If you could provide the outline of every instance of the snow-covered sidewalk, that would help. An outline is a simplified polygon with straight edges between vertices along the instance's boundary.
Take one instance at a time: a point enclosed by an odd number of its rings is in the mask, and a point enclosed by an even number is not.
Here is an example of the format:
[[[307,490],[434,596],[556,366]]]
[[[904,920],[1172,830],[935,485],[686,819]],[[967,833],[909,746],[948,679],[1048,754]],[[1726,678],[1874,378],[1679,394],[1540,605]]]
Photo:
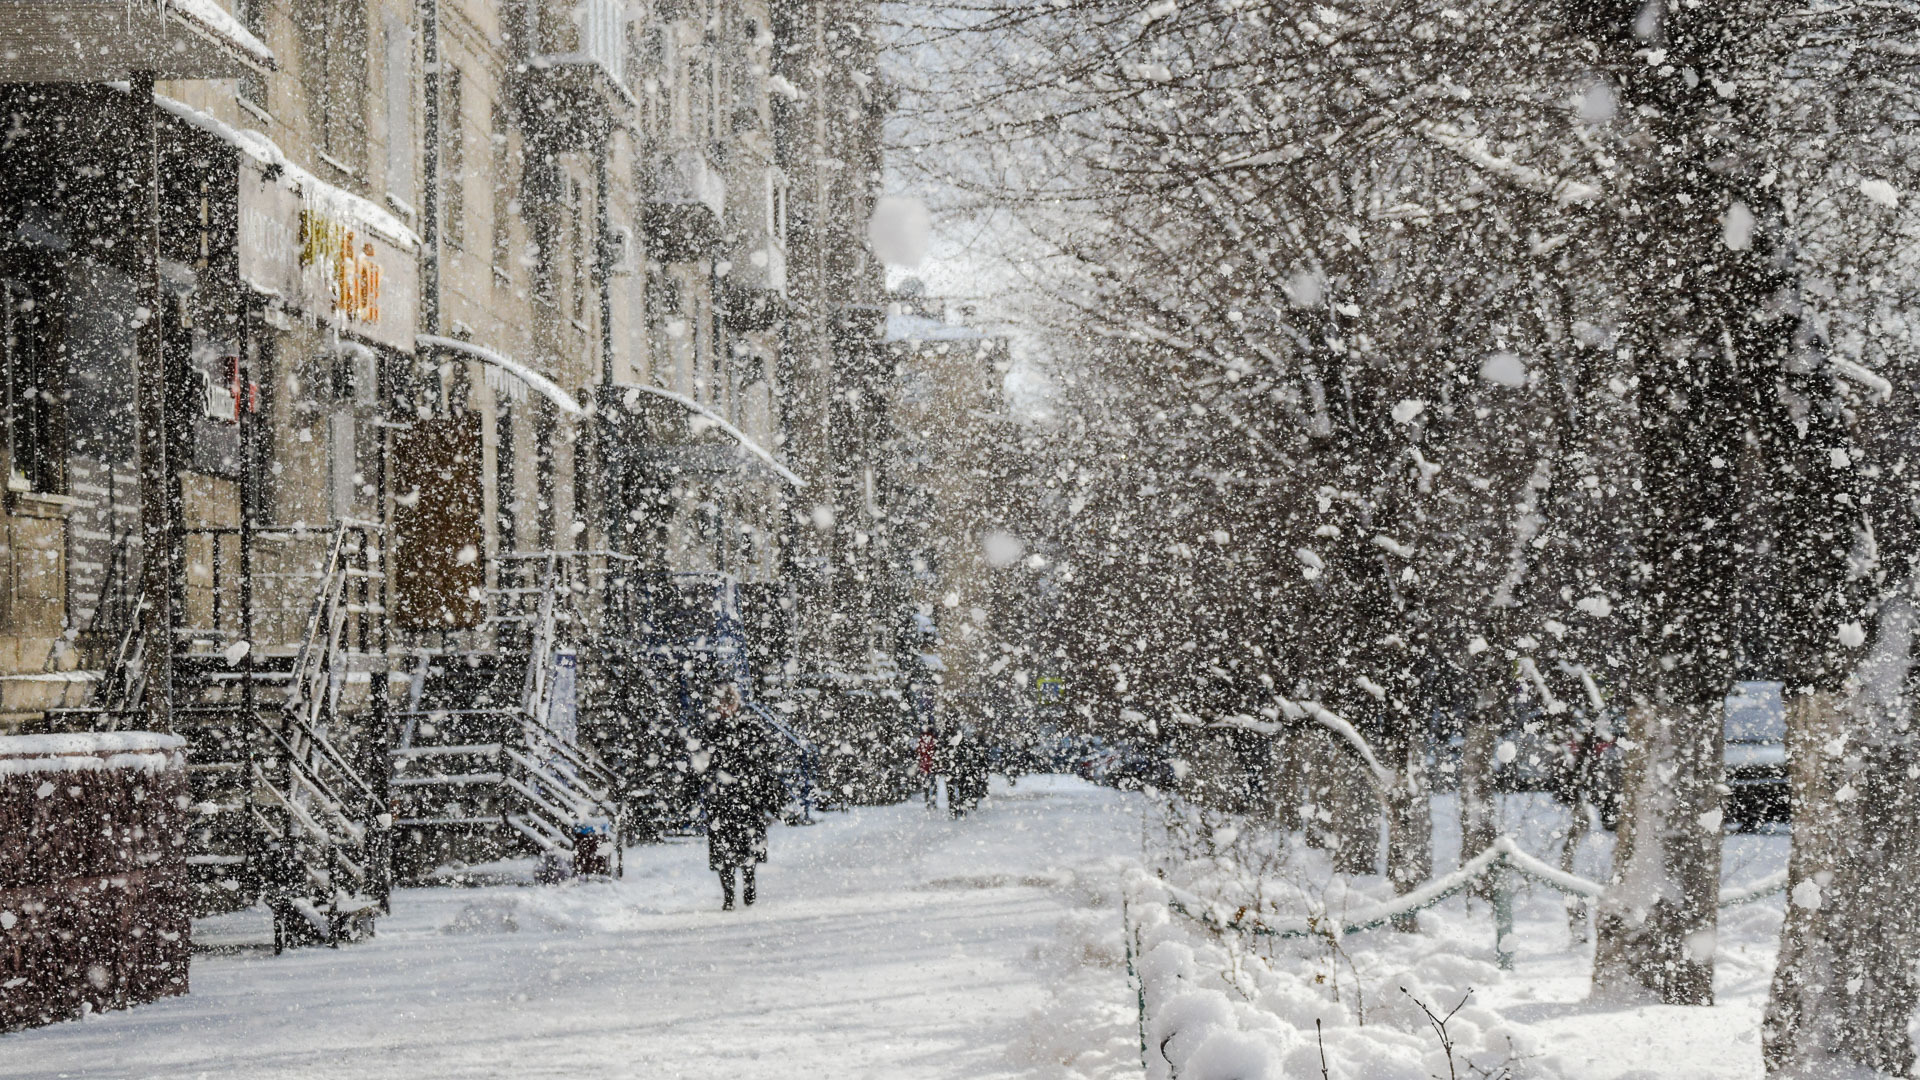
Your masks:
[[[1141,810],[1136,799],[1069,779],[1041,777],[1003,786],[977,815],[955,823],[913,804],[826,815],[812,828],[776,828],[756,907],[724,914],[698,841],[631,849],[624,880],[546,888],[508,886],[403,890],[376,939],[344,949],[197,957],[191,996],[0,1038],[0,1077],[434,1078],[438,1077],[879,1078],[1035,1076],[1079,1048],[1111,1043],[1118,1058],[1131,1037],[1131,992],[1117,958],[1086,954],[1090,940],[1118,937],[1117,884],[1122,864],[1139,854]],[[1076,1031],[1054,1030],[1070,1016]]]

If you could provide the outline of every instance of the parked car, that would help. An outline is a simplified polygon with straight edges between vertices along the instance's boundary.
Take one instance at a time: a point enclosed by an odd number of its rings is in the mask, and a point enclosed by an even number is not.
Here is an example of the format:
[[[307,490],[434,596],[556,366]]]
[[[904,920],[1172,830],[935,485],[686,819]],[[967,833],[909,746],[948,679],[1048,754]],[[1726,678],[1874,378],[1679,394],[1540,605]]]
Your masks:
[[[1783,683],[1768,681],[1738,682],[1725,705],[1725,819],[1737,828],[1748,831],[1758,824],[1790,821],[1790,807]]]

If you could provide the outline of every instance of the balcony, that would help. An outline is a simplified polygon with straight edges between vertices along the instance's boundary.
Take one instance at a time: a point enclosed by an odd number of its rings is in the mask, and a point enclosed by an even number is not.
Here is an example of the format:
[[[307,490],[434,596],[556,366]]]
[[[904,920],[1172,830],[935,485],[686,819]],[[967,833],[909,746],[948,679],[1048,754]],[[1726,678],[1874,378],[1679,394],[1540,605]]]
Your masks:
[[[518,72],[517,91],[523,117],[530,127],[553,140],[556,149],[577,149],[597,142],[613,127],[629,118],[636,103],[625,82],[625,7],[621,0],[582,0],[572,5],[536,0],[528,10],[529,40],[535,45]]]
[[[701,148],[684,145],[660,150],[653,155],[645,186],[647,190],[645,221],[654,256],[664,261],[681,262],[711,257],[718,251],[726,206],[726,182]]]
[[[206,79],[244,77],[275,68],[274,55],[216,0],[176,0],[158,3],[129,3],[124,0],[14,0],[0,5],[0,83],[97,82],[126,78],[130,71],[151,71],[160,79]]]

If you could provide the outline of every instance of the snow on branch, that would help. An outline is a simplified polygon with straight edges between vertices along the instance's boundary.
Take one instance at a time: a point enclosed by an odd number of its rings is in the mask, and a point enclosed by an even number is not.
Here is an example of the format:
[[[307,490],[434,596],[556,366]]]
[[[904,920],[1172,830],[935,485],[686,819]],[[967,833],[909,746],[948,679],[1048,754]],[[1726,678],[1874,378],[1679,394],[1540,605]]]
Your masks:
[[[1891,400],[1894,394],[1894,388],[1890,381],[1861,365],[1839,357],[1829,356],[1828,361],[1836,373],[1857,384],[1874,392],[1883,403]]]
[[[1467,136],[1455,125],[1443,122],[1423,121],[1415,125],[1415,131],[1423,137],[1449,151],[1458,157],[1525,190],[1549,196],[1562,205],[1587,202],[1599,197],[1601,190],[1597,185],[1561,177],[1493,153],[1482,136]]]
[[[1309,719],[1348,742],[1367,766],[1377,794],[1384,803],[1388,792],[1397,780],[1395,774],[1382,765],[1366,740],[1351,723],[1317,702],[1295,702],[1275,695],[1281,710],[1292,719]]]
[[[1511,834],[1505,834],[1455,869],[1432,878],[1402,895],[1348,911],[1338,920],[1326,914],[1280,919],[1258,919],[1245,908],[1232,908],[1159,879],[1142,880],[1141,885],[1163,891],[1172,910],[1213,928],[1279,938],[1336,937],[1386,926],[1394,919],[1428,908],[1464,890],[1499,866],[1565,894],[1603,901],[1608,889],[1602,883],[1564,872],[1525,852]],[[1784,890],[1787,874],[1782,871],[1746,885],[1721,889],[1717,906],[1724,908],[1748,903]]]
[[[1605,896],[1605,886],[1600,883],[1562,871],[1522,850],[1511,835],[1501,835],[1488,850],[1502,852],[1506,862],[1522,874],[1566,894],[1583,896],[1597,900]]]
[[[1536,689],[1547,712],[1551,715],[1558,715],[1566,711],[1567,706],[1554,695],[1532,657],[1523,657],[1517,662],[1520,671]]]

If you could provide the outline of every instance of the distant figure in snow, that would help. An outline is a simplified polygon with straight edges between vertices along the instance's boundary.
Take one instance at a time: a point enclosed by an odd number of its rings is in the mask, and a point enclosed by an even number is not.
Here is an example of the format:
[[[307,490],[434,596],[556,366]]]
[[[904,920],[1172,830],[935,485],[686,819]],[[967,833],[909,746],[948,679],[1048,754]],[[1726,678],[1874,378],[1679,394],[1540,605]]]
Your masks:
[[[718,872],[722,883],[723,910],[733,910],[735,897],[734,869],[739,869],[744,903],[751,906],[756,900],[755,865],[766,860],[769,817],[779,808],[779,784],[765,730],[745,711],[738,688],[726,683],[716,692],[708,718],[703,796],[706,814],[710,869]]]
[[[986,794],[989,765],[986,747],[977,736],[962,729],[956,728],[947,745],[950,778],[948,784],[948,801],[950,815],[957,818],[976,808]]]
[[[940,739],[936,730],[930,723],[924,728],[916,748],[917,767],[924,785],[925,804],[930,809],[937,807],[937,763],[941,755]]]

